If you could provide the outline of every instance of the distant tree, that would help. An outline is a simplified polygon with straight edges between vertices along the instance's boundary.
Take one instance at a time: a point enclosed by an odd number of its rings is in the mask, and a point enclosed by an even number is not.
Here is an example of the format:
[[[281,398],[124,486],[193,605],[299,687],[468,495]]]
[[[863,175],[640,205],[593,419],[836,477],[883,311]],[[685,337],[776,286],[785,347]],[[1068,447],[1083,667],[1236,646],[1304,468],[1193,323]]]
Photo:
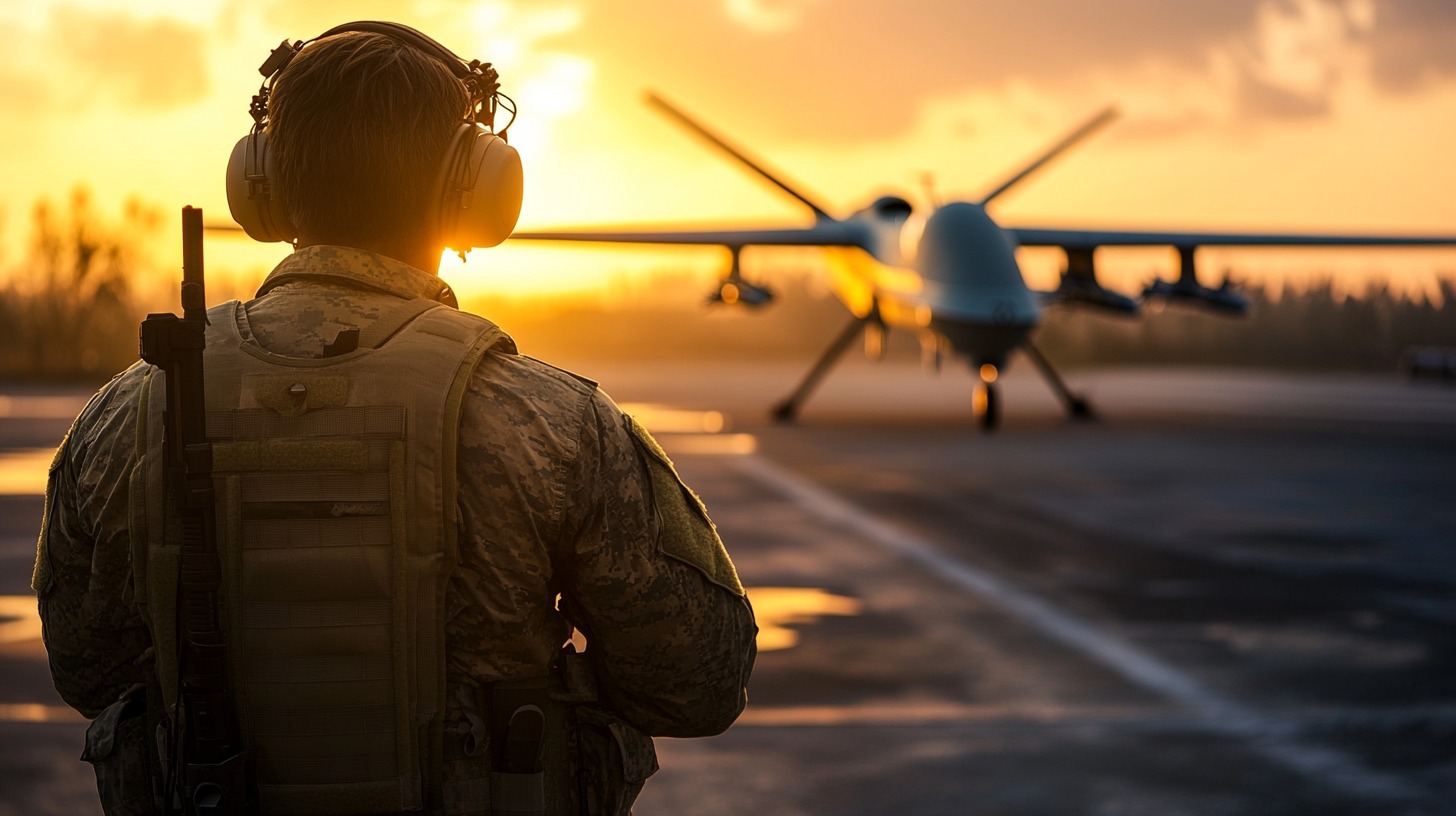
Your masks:
[[[121,369],[135,359],[138,312],[134,294],[137,271],[145,263],[144,248],[159,227],[158,213],[134,199],[126,203],[119,221],[110,221],[97,213],[85,188],[76,188],[63,212],[43,198],[32,209],[33,226],[27,253],[0,291],[0,377],[35,379],[96,379]]]

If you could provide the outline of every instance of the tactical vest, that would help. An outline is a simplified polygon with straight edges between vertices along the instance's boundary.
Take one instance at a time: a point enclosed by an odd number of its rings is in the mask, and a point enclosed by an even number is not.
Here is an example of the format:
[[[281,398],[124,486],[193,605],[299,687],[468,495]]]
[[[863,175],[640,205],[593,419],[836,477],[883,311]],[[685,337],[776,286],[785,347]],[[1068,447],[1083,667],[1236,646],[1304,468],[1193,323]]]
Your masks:
[[[362,331],[357,350],[327,358],[292,358],[270,353],[249,337],[243,306],[235,301],[210,309],[205,353],[208,438],[213,442],[218,541],[223,561],[223,603],[234,694],[255,775],[261,811],[270,814],[374,814],[442,807],[426,791],[440,791],[445,699],[444,608],[447,583],[457,561],[456,458],[459,415],[468,380],[484,353],[507,338],[490,322],[422,299],[406,302]],[[154,370],[143,389],[131,494],[131,532],[138,604],[152,631],[163,703],[170,712],[176,704],[176,579],[179,550],[163,487],[161,453],[163,378]]]

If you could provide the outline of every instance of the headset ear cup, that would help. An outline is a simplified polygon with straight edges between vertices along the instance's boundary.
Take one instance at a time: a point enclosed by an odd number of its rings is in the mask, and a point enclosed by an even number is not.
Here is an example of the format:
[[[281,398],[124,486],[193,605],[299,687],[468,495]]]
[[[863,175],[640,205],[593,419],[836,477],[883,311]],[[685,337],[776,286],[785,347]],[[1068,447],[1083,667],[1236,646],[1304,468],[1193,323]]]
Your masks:
[[[267,134],[262,131],[248,134],[237,142],[229,160],[226,181],[226,191],[231,215],[250,237],[261,242],[293,241],[297,234],[282,206],[272,158],[267,143]]]
[[[523,192],[523,172],[518,152],[502,139],[474,123],[461,124],[446,155],[441,179],[440,224],[446,245],[457,250],[498,245],[511,235],[519,216]]]

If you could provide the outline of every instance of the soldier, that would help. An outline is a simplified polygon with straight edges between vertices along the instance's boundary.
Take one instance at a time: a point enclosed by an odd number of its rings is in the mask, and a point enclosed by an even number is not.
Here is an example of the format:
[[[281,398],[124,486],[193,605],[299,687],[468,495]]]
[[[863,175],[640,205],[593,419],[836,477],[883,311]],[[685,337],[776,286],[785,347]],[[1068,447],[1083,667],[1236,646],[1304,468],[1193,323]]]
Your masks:
[[[267,276],[254,300],[212,308],[206,350],[207,426],[213,449],[230,677],[261,813],[332,814],[625,813],[656,764],[650,736],[701,736],[723,732],[743,710],[756,629],[746,595],[706,513],[654,440],[591,382],[517,353],[512,340],[485,320],[456,311],[452,291],[433,273],[450,238],[438,206],[442,160],[493,93],[480,71],[411,29],[378,23],[343,26],[287,54],[255,114],[267,142],[270,177],[296,249]],[[68,703],[93,721],[85,746],[108,815],[171,811],[167,747],[177,736],[177,552],[158,460],[165,377],[139,362],[106,385],[80,414],[52,463],[34,579],[55,686]],[[563,647],[574,626],[588,641],[584,654]]]

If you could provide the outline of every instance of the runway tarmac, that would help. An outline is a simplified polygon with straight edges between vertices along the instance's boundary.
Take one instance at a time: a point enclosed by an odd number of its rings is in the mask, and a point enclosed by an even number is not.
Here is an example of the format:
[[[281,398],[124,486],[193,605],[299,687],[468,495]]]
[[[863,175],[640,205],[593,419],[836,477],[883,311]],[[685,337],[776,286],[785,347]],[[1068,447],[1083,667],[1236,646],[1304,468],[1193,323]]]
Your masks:
[[[832,377],[795,427],[772,426],[760,418],[800,371],[794,366],[578,365],[655,430],[714,515],[754,599],[763,629],[748,710],[738,725],[716,739],[658,741],[662,767],[639,800],[638,814],[1431,814],[1456,812],[1456,441],[1456,389],[1410,386],[1385,377],[1183,371],[1113,371],[1072,375],[1072,386],[1094,395],[1103,416],[1096,424],[1067,424],[1039,383],[1016,369],[1005,379],[1003,430],[987,437],[969,419],[970,379],[959,369],[928,377],[912,367],[851,363]],[[0,814],[97,813],[88,767],[77,761],[83,724],[61,707],[49,685],[42,650],[21,609],[40,506],[35,473],[78,405],[74,396],[8,393],[0,410],[0,550]]]

